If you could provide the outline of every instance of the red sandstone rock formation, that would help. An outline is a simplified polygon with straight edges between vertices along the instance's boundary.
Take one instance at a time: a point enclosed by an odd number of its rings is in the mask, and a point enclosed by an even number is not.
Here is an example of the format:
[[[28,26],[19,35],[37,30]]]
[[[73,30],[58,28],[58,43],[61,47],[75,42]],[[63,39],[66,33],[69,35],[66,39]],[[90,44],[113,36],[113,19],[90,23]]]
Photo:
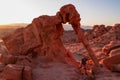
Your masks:
[[[120,48],[120,41],[111,41],[111,42],[103,47],[102,50],[106,55],[110,55],[108,54],[112,55],[113,53],[113,55],[116,54],[117,50],[116,52],[116,49],[119,50],[118,48]]]
[[[104,34],[93,40],[94,44],[99,45],[97,46],[102,47],[107,44],[111,41],[113,41],[120,40],[120,35],[119,37],[120,33],[120,24],[114,24],[116,25],[112,26],[108,32]]]
[[[62,42],[65,43],[76,43],[78,39],[77,40],[77,36],[73,30],[67,30],[69,31],[65,31],[61,37]]]
[[[109,55],[109,57],[104,59],[103,63],[104,63],[105,66],[112,71],[120,71],[120,65],[119,67],[120,61],[119,57],[120,59],[120,41],[111,41],[110,43],[104,46],[102,50],[103,50],[103,52],[107,55]]]
[[[84,31],[84,34],[88,40],[92,40],[97,38],[108,32],[111,28],[111,26],[104,27],[106,26],[102,24],[103,25],[95,25],[94,24],[93,29],[89,29]]]
[[[106,26],[107,31],[109,31],[112,27],[113,26]]]
[[[8,65],[7,65],[1,75],[3,79],[10,80],[21,80],[22,78],[22,72],[23,68],[24,67],[20,66],[10,64]]]
[[[91,40],[94,38],[92,31],[92,29],[86,29],[88,30],[84,30],[84,35],[87,39],[88,40],[90,41]]]
[[[103,64],[104,62],[105,67],[111,70],[112,70],[112,66],[115,65],[120,64],[120,54],[116,55],[109,57],[105,59],[104,58]]]
[[[120,47],[117,48],[110,51],[110,56],[112,56],[120,54]]]
[[[16,58],[14,56],[10,55],[8,55],[0,54],[0,62],[6,64],[4,65],[9,64],[14,64],[16,60]]]
[[[84,44],[86,49],[88,50],[89,54],[95,63],[95,64],[98,68],[99,66],[97,59],[94,54],[94,53],[90,47],[89,43],[88,42],[85,38],[83,33],[80,27],[80,16],[73,5],[71,4],[69,4],[62,7],[61,8],[59,12],[54,16],[52,16],[44,15],[37,18],[33,19],[32,23],[27,26],[28,27],[18,29],[14,32],[12,33],[8,36],[4,38],[3,39],[8,50],[10,56],[6,56],[0,57],[2,63],[6,64],[7,66],[6,67],[2,73],[2,77],[5,79],[12,80],[19,80],[22,78],[28,80],[32,79],[31,78],[31,68],[33,68],[40,62],[40,64],[43,63],[52,63],[57,62],[69,64],[77,67],[78,69],[79,65],[78,63],[70,52],[66,50],[60,38],[63,33],[64,30],[62,24],[63,23],[69,22],[69,24],[71,24],[76,33],[77,33],[79,41],[80,41]],[[15,74],[16,75],[15,77],[11,76]],[[12,65],[7,65],[8,64],[14,64]],[[30,68],[29,68],[25,66],[29,66]],[[10,73],[13,72],[15,73]],[[7,58],[4,58],[5,57]],[[23,67],[20,67],[21,66]],[[29,77],[26,77],[27,76]]]
[[[100,36],[106,33],[107,32],[107,28],[106,30],[105,25],[94,25],[93,30],[93,34],[95,38]]]
[[[0,54],[8,54],[8,51],[6,47],[2,41],[1,39],[0,46]]]

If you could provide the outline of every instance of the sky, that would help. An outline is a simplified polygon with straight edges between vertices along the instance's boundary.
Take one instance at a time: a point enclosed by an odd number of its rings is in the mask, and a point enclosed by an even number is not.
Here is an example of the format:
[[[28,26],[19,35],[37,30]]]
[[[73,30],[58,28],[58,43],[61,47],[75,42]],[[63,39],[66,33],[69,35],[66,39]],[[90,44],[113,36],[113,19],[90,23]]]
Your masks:
[[[0,24],[20,23],[32,23],[30,22],[34,19],[32,18],[38,17],[42,15],[55,15],[58,10],[59,12],[60,7],[66,4],[71,4],[75,5],[75,6],[79,13],[81,17],[81,24],[83,25],[92,26],[96,24],[114,25],[116,23],[120,23],[120,0],[0,0]]]

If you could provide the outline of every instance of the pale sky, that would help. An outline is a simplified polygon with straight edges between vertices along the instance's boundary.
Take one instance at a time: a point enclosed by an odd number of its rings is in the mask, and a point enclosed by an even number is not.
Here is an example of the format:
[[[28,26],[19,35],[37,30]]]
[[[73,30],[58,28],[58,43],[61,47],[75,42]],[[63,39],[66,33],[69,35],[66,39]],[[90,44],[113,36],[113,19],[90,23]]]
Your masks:
[[[93,26],[91,25],[99,24],[112,25],[116,23],[120,23],[120,0],[0,0],[0,24],[18,23],[29,23],[33,20],[32,19],[41,15],[55,15],[59,8],[65,4],[69,4],[70,3],[74,5],[75,5],[76,9],[77,9],[81,16],[82,21],[81,22],[82,25],[88,25]]]

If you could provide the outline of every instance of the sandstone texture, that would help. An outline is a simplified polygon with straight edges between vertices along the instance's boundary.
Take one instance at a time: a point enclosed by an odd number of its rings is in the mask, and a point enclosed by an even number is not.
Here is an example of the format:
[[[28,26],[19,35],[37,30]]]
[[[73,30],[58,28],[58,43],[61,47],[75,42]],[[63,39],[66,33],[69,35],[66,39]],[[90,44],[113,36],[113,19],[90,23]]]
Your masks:
[[[114,55],[119,54],[120,46],[120,41],[110,41],[110,43],[106,44],[102,49],[103,52],[107,55],[113,56]]]
[[[93,29],[89,29],[85,30],[80,28],[80,21],[81,19],[79,14],[74,7],[71,3],[60,8],[60,10],[55,14],[57,15],[53,16],[43,15],[33,19],[32,23],[28,25],[25,27],[17,29],[13,32],[3,38],[3,42],[0,42],[0,79],[5,80],[84,80],[88,79],[88,73],[87,75],[83,75],[82,71],[80,68],[80,60],[85,56],[89,57],[89,59],[87,63],[91,64],[86,66],[91,69],[87,71],[91,73],[93,72],[91,71],[99,70],[100,74],[89,74],[93,76],[88,80],[94,80],[93,77],[95,76],[97,80],[119,80],[120,78],[120,77],[116,78],[115,74],[109,71],[118,72],[120,72],[120,35],[120,24],[115,24],[114,26],[96,25],[93,26]],[[68,31],[64,32],[63,24],[67,23],[67,22],[72,25],[72,27],[74,31]],[[111,79],[107,78],[109,77],[113,77]],[[95,65],[98,67],[100,68],[96,68]],[[99,64],[98,63],[98,59],[99,60]],[[98,66],[100,65],[101,67]]]
[[[96,38],[106,33],[107,32],[107,28],[106,30],[105,25],[94,25],[93,28],[93,32],[94,38]]]
[[[120,30],[119,32],[120,28],[120,24],[115,24],[115,25],[111,27],[109,31],[101,36],[100,36],[92,41],[96,44],[98,44],[99,47],[102,47],[107,44],[111,41],[113,41],[120,40],[120,35],[119,37],[120,33]]]
[[[120,41],[111,41],[111,42],[103,47],[103,49],[102,49],[105,54],[106,55],[110,57],[104,59],[103,63],[104,63],[106,67],[112,71],[118,71],[119,73],[120,69],[119,65],[120,63],[120,58],[119,60],[120,56]]]
[[[0,62],[2,63],[1,66],[5,65],[5,67],[3,71],[1,67],[1,78],[5,79],[6,80],[48,80],[62,80],[64,79],[69,80],[73,80],[80,79],[79,67],[79,63],[77,61],[74,57],[72,53],[67,50],[64,46],[60,38],[63,34],[64,29],[63,28],[62,23],[64,24],[68,22],[68,23],[72,25],[73,29],[74,29],[76,34],[80,33],[79,32],[80,26],[80,16],[76,9],[75,8],[71,3],[60,8],[60,11],[57,12],[55,16],[53,16],[43,15],[33,19],[32,23],[25,27],[17,29],[12,33],[9,35],[4,37],[3,40],[4,43],[8,51],[8,53],[7,55],[3,54],[0,55]],[[70,69],[74,69],[76,70],[69,71],[69,69],[63,70],[67,73],[64,73],[63,77],[59,75],[63,74],[63,72],[61,70],[65,67],[73,67]],[[52,67],[51,64],[49,69],[49,64],[52,63],[53,63]],[[53,75],[51,75],[52,71],[55,71],[52,73],[56,73]],[[62,66],[63,65],[64,65],[63,68],[58,68]],[[59,74],[55,75],[58,71]],[[54,66],[56,70],[52,70],[54,69]],[[55,63],[58,63],[56,66]],[[78,38],[80,38],[79,35]],[[60,63],[61,65],[61,66],[59,65]],[[72,74],[73,76],[73,77],[71,76]],[[42,76],[39,75],[41,74]],[[59,78],[61,79],[56,79]],[[50,73],[49,71],[50,69]]]

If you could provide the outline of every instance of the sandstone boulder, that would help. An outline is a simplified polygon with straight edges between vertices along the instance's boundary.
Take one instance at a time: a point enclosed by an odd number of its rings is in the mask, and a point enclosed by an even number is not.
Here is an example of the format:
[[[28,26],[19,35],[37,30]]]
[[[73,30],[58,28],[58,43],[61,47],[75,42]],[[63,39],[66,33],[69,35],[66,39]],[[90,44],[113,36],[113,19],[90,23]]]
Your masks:
[[[34,54],[38,57],[43,57],[43,56],[49,61],[54,62],[60,62],[67,63],[67,60],[65,59],[72,59],[71,62],[72,63],[74,64],[76,61],[73,57],[69,57],[68,52],[65,48],[60,38],[63,33],[64,30],[62,24],[63,23],[69,22],[69,24],[71,24],[77,34],[77,28],[80,28],[79,21],[80,23],[80,16],[76,9],[75,8],[72,4],[62,6],[59,12],[57,12],[55,16],[50,16],[46,15],[40,16],[34,19],[33,19],[32,23],[27,26],[24,28],[17,29],[16,31],[7,36],[3,38],[3,42],[4,41],[7,48],[10,54],[14,56],[21,56],[19,55],[27,56],[31,53],[33,58]],[[26,61],[22,61],[29,63],[25,59],[24,60]],[[20,61],[19,59],[20,63],[23,63]]]
[[[25,66],[23,72],[23,79],[26,80],[33,80],[32,77],[32,68],[28,66]]]
[[[32,30],[33,30],[31,25],[29,25],[25,28],[21,28],[16,30],[16,31],[5,37],[3,39],[8,50],[10,54],[15,55],[15,56],[18,55],[23,55],[24,53],[24,55],[28,53],[26,52],[30,52],[31,48],[37,47],[39,44],[36,39],[35,35],[34,35]]]
[[[110,51],[110,56],[112,56],[120,54],[120,48],[116,48],[118,49],[114,49]]]
[[[110,43],[105,45],[102,49],[103,52],[107,55],[112,54],[110,55],[114,54],[112,55],[119,53],[119,49],[117,48],[120,48],[120,41],[110,41]]]
[[[111,66],[115,65],[120,64],[120,54],[116,55],[115,55],[104,59],[103,62],[106,67],[107,68],[111,70]]]
[[[120,40],[120,35],[119,37],[120,33],[120,25],[118,24],[114,24],[116,25],[112,26],[108,32],[104,34],[93,40],[94,44],[95,44],[100,47],[102,47],[107,44],[111,42],[109,41],[113,41]]]
[[[43,73],[43,74],[45,73],[38,69],[40,71],[32,72],[34,67],[35,71],[37,69],[36,68],[41,66],[42,63],[46,65],[50,63],[53,63],[53,65],[56,63],[60,63],[63,65],[71,66],[78,71],[79,64],[74,57],[71,52],[68,51],[64,46],[60,38],[61,38],[62,35],[64,30],[62,24],[67,22],[72,25],[73,28],[78,35],[80,29],[80,16],[76,9],[75,9],[74,5],[70,4],[69,4],[62,7],[61,7],[60,11],[57,12],[55,16],[53,16],[43,15],[33,19],[32,23],[27,26],[23,28],[19,28],[9,35],[3,38],[3,40],[8,50],[8,54],[10,55],[2,55],[1,58],[1,62],[2,62],[7,65],[3,71],[2,74],[2,78],[6,80],[31,80],[33,79],[31,78],[36,76],[36,74],[40,74]],[[74,71],[70,71],[74,73],[73,75],[76,75],[73,77],[69,76],[64,78],[60,75],[55,76],[56,77],[61,77],[60,79],[62,80],[66,79],[67,80],[79,79],[79,73],[75,73],[77,72],[73,70]],[[54,79],[54,75],[48,77],[50,78],[45,78],[45,77],[47,74],[53,72],[50,70],[52,72],[47,71],[46,70],[46,74],[43,77],[43,75],[37,76],[39,78],[33,80],[54,80]],[[54,71],[55,75],[57,73],[55,69]],[[56,67],[61,67],[60,65]],[[32,73],[34,73],[34,75],[32,76]],[[70,77],[71,79],[67,78]],[[61,72],[60,74],[63,72],[59,71]],[[79,36],[78,37],[80,40]],[[60,68],[55,68],[58,69]],[[77,79],[76,77],[77,75]]]
[[[94,37],[93,33],[91,29],[86,29],[88,30],[84,30],[84,34],[87,39],[90,40],[94,39]]]
[[[111,42],[103,47],[102,50],[106,55],[109,55],[109,57],[104,59],[103,63],[104,63],[106,67],[112,71],[119,71],[119,67],[118,64],[120,64],[120,58],[119,60],[120,56],[120,41],[111,41]]]
[[[112,27],[113,26],[106,26],[107,31],[109,31]]]
[[[4,69],[5,68],[5,64],[1,63],[0,64],[0,71],[1,73]]]
[[[106,26],[102,24],[103,25],[95,25],[94,24],[93,29],[90,29],[84,30],[84,34],[88,40],[92,40],[98,38],[103,35],[107,33],[111,28],[111,26],[104,27]]]
[[[2,78],[6,80],[22,80],[22,73],[23,67],[22,66],[14,65],[8,64],[10,65],[7,65],[1,75]]]
[[[15,56],[9,55],[0,54],[0,62],[4,64],[14,64],[16,61],[16,57]]]
[[[96,38],[106,33],[107,32],[107,28],[106,30],[105,25],[94,25],[93,30],[93,34],[95,38],[96,36]]]
[[[70,31],[65,31],[61,37],[62,42],[65,43],[76,43],[77,41],[77,36],[73,30],[68,30]]]
[[[3,42],[0,42],[0,54],[8,54],[8,51],[6,47]]]
[[[23,38],[23,29],[25,28],[20,28],[14,31],[14,32],[9,35],[4,37],[3,40],[10,54],[15,55],[16,55],[20,54],[21,51],[20,50],[21,44],[25,43],[22,41],[24,41]],[[14,36],[13,37],[13,35],[14,35]],[[16,54],[16,53],[17,53],[18,54]]]
[[[32,58],[28,56],[17,56],[16,59],[17,57],[16,62],[15,64],[25,66],[31,66],[32,64]]]

